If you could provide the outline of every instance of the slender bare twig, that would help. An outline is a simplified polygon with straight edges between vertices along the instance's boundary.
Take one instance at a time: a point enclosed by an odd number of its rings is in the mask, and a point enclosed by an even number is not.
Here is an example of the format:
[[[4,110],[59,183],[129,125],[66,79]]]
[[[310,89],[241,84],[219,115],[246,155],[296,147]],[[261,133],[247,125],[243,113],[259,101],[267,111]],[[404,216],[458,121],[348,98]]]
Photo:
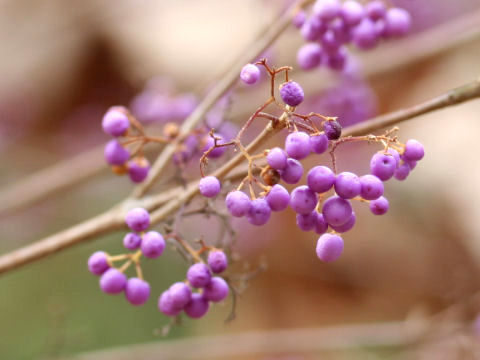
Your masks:
[[[141,200],[128,199],[120,205],[105,213],[69,229],[51,236],[32,244],[0,256],[0,274],[37,260],[55,252],[96,236],[123,227],[118,224],[123,220],[124,209],[142,205]],[[480,97],[480,79],[473,82],[452,90],[418,105],[381,116],[344,130],[344,135],[352,135],[371,132],[423,114],[478,98]],[[152,213],[152,221],[158,222],[164,219],[178,209],[181,204],[189,201],[198,191],[196,182],[191,182],[180,195],[173,198],[157,210]],[[212,175],[223,178],[238,165],[242,162],[243,157],[239,155],[234,157]],[[253,152],[257,148],[274,133],[273,129],[270,124],[247,148]]]

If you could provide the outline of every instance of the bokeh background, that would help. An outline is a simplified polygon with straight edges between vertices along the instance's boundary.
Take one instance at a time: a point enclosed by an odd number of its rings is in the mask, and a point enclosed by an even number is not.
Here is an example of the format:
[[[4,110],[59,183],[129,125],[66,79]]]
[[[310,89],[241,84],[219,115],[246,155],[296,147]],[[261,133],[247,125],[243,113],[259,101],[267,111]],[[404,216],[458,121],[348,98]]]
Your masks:
[[[290,359],[476,359],[480,356],[475,321],[480,305],[477,294],[480,284],[480,205],[478,151],[480,102],[476,101],[423,116],[401,125],[400,138],[416,138],[425,144],[427,155],[405,182],[390,181],[385,188],[392,209],[384,217],[374,217],[366,208],[356,207],[357,226],[345,236],[346,249],[336,264],[322,264],[315,255],[316,236],[296,229],[293,211],[276,214],[266,227],[254,228],[241,221],[232,224],[238,231],[238,274],[268,268],[251,279],[238,300],[235,320],[225,325],[232,301],[215,307],[203,320],[186,320],[164,337],[161,330],[170,321],[156,310],[156,298],[170,283],[183,279],[187,265],[173,252],[147,264],[144,272],[151,281],[153,297],[140,309],[128,305],[122,296],[112,297],[99,292],[97,280],[86,271],[86,259],[97,248],[119,254],[123,233],[115,233],[69,249],[0,277],[0,359],[9,359]],[[227,66],[286,5],[285,1],[235,0],[169,1],[133,0],[67,2],[66,1],[0,1],[0,204],[0,253],[5,253],[102,212],[130,193],[132,186],[127,179],[112,175],[104,164],[100,149],[107,139],[100,129],[101,116],[110,105],[129,104],[153,79],[172,94],[198,100]],[[295,71],[293,77],[304,86],[308,100],[301,108],[338,116],[346,125],[421,102],[479,77],[480,7],[477,0],[391,0],[410,10],[414,20],[412,33],[404,39],[383,44],[369,53],[352,52],[350,70],[340,75],[321,69],[310,72]],[[85,167],[98,168],[94,175],[28,206],[12,206],[32,190],[27,184],[32,175],[86,151],[93,153]],[[266,82],[252,90],[238,84],[232,93],[228,118],[238,126],[269,96]],[[275,65],[295,65],[295,53],[304,41],[293,26],[265,54]],[[347,145],[338,153],[339,169],[366,173],[373,146]],[[190,238],[203,234],[214,237],[217,223],[195,218],[181,229]],[[330,161],[325,156],[305,160],[305,167]],[[269,145],[283,143],[281,136]],[[197,175],[195,163],[189,176]]]

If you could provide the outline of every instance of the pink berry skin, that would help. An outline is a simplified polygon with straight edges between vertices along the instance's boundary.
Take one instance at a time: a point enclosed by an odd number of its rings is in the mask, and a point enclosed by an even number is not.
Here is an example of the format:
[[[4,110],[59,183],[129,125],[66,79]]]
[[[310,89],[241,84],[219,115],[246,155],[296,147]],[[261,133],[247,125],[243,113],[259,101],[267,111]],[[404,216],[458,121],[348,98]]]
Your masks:
[[[212,272],[218,274],[226,270],[228,265],[228,260],[226,255],[223,251],[219,250],[214,250],[209,253],[208,257],[207,262]]]
[[[110,268],[110,266],[107,260],[107,255],[105,252],[101,251],[97,251],[90,256],[88,260],[88,268],[91,273],[98,276],[101,275]]]
[[[216,177],[212,176],[207,176],[203,178],[202,178],[199,183],[199,189],[201,194],[206,197],[211,198],[216,196],[220,192],[221,186],[220,182]]]
[[[169,291],[168,290],[163,292],[159,298],[158,303],[158,307],[160,311],[164,314],[168,316],[176,316],[184,309],[175,307],[174,304],[172,297]]]
[[[211,274],[209,268],[203,263],[198,263],[191,265],[187,272],[187,278],[190,283],[190,285],[196,288],[202,288],[206,286],[210,282],[211,278]]]
[[[257,65],[251,64],[246,64],[242,69],[240,73],[240,78],[245,84],[252,85],[258,82],[258,81],[260,77],[260,70]]]
[[[162,235],[155,231],[150,231],[143,235],[141,246],[141,250],[143,255],[148,258],[156,258],[162,255],[166,245],[165,241]]]
[[[130,125],[130,123],[127,115],[127,111],[124,107],[120,106],[114,106],[109,109],[105,114],[102,120],[102,127],[104,132],[109,135],[116,137],[123,136],[127,131]]]
[[[208,300],[204,298],[201,294],[197,293],[193,293],[190,302],[186,305],[184,310],[187,315],[191,318],[200,318],[202,317],[208,312],[209,308],[209,304]]]
[[[124,164],[128,161],[130,155],[129,151],[125,148],[115,139],[113,139],[106,144],[104,151],[104,157],[107,163],[111,165],[115,165],[120,166]]]
[[[130,278],[126,284],[125,291],[125,295],[128,301],[133,305],[138,306],[144,304],[148,299],[150,295],[150,285],[145,281],[138,278]]]
[[[125,221],[128,227],[132,230],[136,232],[140,232],[145,230],[149,227],[150,223],[150,218],[149,214],[145,209],[141,208],[133,208],[126,214]]]
[[[289,81],[280,85],[280,95],[285,104],[290,106],[295,107],[302,103],[304,99],[304,92],[301,86],[297,83],[293,81]]]
[[[104,272],[100,278],[100,287],[102,291],[108,294],[118,294],[124,290],[127,282],[127,277],[122,273],[118,270],[114,268],[111,268]]]
[[[235,217],[241,217],[245,216],[249,213],[251,206],[251,200],[249,196],[243,192],[238,190],[236,191],[231,191],[226,197],[225,203],[230,214]]]
[[[382,215],[386,213],[388,211],[389,207],[389,203],[387,199],[382,196],[378,198],[378,199],[370,201],[369,207],[371,211],[374,215]]]
[[[327,22],[337,17],[340,13],[341,7],[341,3],[337,0],[317,0],[313,7],[313,14],[323,21]]]
[[[229,287],[227,283],[223,278],[219,277],[213,277],[208,285],[204,288],[203,297],[208,300],[215,302],[219,302],[223,300],[228,296],[229,292]]]
[[[331,234],[327,233],[320,236],[320,237],[317,243],[316,252],[319,259],[325,262],[332,262],[338,259],[343,252],[344,244],[343,239],[338,235]]]
[[[405,10],[400,8],[392,8],[387,11],[385,18],[386,25],[385,28],[385,35],[388,37],[400,37],[405,35],[409,32],[411,25],[411,17],[409,13]]]
[[[356,1],[352,0],[347,0],[342,4],[341,15],[345,23],[349,26],[355,26],[359,24],[363,18],[365,14],[364,8],[361,4]]]

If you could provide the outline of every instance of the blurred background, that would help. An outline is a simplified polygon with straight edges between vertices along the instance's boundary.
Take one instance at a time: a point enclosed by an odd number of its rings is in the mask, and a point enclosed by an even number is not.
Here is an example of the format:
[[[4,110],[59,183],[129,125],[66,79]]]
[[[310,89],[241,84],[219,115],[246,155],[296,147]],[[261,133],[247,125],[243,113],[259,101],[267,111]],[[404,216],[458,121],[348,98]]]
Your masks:
[[[86,269],[86,259],[97,248],[113,254],[122,252],[123,233],[115,233],[69,249],[0,277],[0,359],[284,359],[479,359],[480,323],[474,323],[480,307],[478,295],[480,283],[480,205],[478,153],[480,102],[476,101],[432,113],[400,125],[400,139],[418,138],[426,147],[426,156],[405,182],[391,181],[385,187],[391,210],[383,217],[372,216],[366,207],[356,206],[357,226],[345,236],[345,252],[335,264],[322,264],[315,255],[316,235],[298,230],[292,210],[275,215],[266,227],[254,228],[242,220],[232,223],[237,230],[238,273],[255,273],[237,301],[235,321],[224,323],[231,310],[231,299],[213,308],[203,320],[187,320],[164,337],[161,331],[170,321],[157,310],[156,297],[173,282],[183,280],[187,265],[172,251],[143,269],[152,286],[152,298],[142,307],[130,307],[122,296],[111,297],[99,292],[97,280]],[[107,209],[130,193],[132,185],[126,178],[113,176],[103,163],[102,146],[108,139],[100,129],[101,118],[110,105],[138,105],[153,87],[172,101],[183,101],[187,108],[196,104],[226,67],[289,2],[260,0],[199,1],[103,0],[78,2],[4,0],[0,2],[0,173],[0,253],[5,253],[84,220]],[[308,72],[295,69],[292,77],[304,86],[308,102],[299,107],[302,112],[315,111],[338,117],[345,126],[387,112],[410,106],[479,78],[480,39],[480,7],[477,0],[391,0],[412,13],[413,29],[407,38],[386,42],[368,53],[352,50],[346,72],[336,73],[323,68]],[[42,198],[42,188],[29,183],[32,175],[89,151],[78,171],[80,182]],[[268,96],[268,84],[264,82],[252,89],[239,84],[230,92],[228,114],[230,128],[241,125]],[[296,51],[305,42],[292,25],[265,54],[274,65],[295,65]],[[374,146],[345,145],[337,155],[339,170],[366,174]],[[188,239],[202,234],[213,237],[219,224],[198,218],[181,226]],[[329,161],[328,157],[314,157],[303,161],[306,168]],[[34,192],[39,193],[38,201],[17,205]],[[188,176],[198,176],[198,166],[193,162]],[[267,146],[284,142],[281,136]]]

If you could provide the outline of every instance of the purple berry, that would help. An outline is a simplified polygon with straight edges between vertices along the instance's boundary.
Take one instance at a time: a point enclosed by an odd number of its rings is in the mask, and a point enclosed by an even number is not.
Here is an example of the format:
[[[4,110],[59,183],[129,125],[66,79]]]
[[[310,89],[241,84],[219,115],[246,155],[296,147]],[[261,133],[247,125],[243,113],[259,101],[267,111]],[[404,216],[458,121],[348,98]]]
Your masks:
[[[299,228],[303,231],[310,231],[315,228],[315,227],[317,223],[317,214],[318,214],[315,210],[308,214],[297,214],[296,217],[296,223]]]
[[[338,235],[332,234],[327,233],[320,236],[320,237],[317,243],[316,252],[319,259],[325,262],[330,262],[334,261],[339,258],[342,252],[344,247],[344,243],[342,238]]]
[[[215,159],[220,157],[224,154],[228,147],[224,146],[219,146],[221,147],[216,147],[208,154],[208,158]],[[202,149],[202,152],[206,152],[211,148],[213,148],[215,144],[215,140],[209,135],[206,135],[202,141],[204,145]],[[224,143],[223,137],[219,134],[215,133],[214,136],[221,139],[217,141],[217,145],[220,145]]]
[[[201,294],[197,293],[193,293],[190,302],[186,305],[184,310],[187,315],[191,318],[200,318],[202,317],[208,312],[209,308],[209,304],[208,300],[204,298]]]
[[[143,255],[148,258],[156,258],[160,256],[163,252],[165,248],[166,244],[164,239],[162,235],[155,231],[150,231],[143,235],[141,246],[141,250]]]
[[[384,186],[381,180],[377,177],[373,175],[365,175],[361,177],[360,176],[361,190],[360,194],[363,199],[368,200],[374,200],[378,198],[383,195],[384,191]]]
[[[387,152],[393,156],[395,160],[396,165],[397,169],[399,167],[401,158],[397,150],[396,150],[392,148],[388,148]]]
[[[310,136],[310,146],[312,151],[318,154],[322,154],[323,153],[327,150],[328,146],[328,139],[326,135],[324,134],[320,134],[318,135],[314,135]]]
[[[352,212],[352,214],[350,218],[345,224],[338,226],[331,226],[332,229],[339,233],[343,233],[347,232],[353,228],[356,222],[356,217],[355,212]]]
[[[124,236],[123,243],[124,247],[127,249],[131,250],[135,250],[139,248],[141,244],[142,240],[140,236],[140,235],[130,232],[132,233],[128,233]]]
[[[226,205],[229,212],[232,216],[237,217],[242,217],[247,215],[251,207],[251,201],[248,195],[241,191],[235,191],[229,192],[226,198]]]
[[[313,8],[313,14],[323,21],[329,21],[333,19],[340,14],[341,6],[339,0],[317,0]]]
[[[222,272],[227,269],[228,264],[228,260],[226,255],[223,251],[219,250],[213,250],[215,251],[210,251],[208,257],[207,262],[212,272],[217,274]]]
[[[285,143],[285,149],[287,153],[291,158],[299,160],[303,159],[309,155],[311,150],[310,145],[310,137],[307,133],[303,132],[294,132],[289,134],[286,138]]]
[[[403,154],[403,158],[407,161],[417,161],[421,160],[424,156],[424,148],[422,144],[416,140],[412,139],[411,139],[406,142],[405,146],[405,150]]]
[[[325,52],[329,54],[337,52],[341,45],[337,39],[333,31],[332,30],[328,30],[322,35],[321,40],[322,48]]]
[[[92,274],[97,275],[101,275],[110,268],[110,266],[107,259],[107,255],[105,252],[101,251],[97,251],[90,256],[88,260],[88,269]]]
[[[303,167],[301,163],[297,160],[289,158],[288,160],[287,158],[287,165],[284,170],[281,171],[280,174],[283,181],[288,184],[295,184],[300,181],[301,178],[303,174]]]
[[[303,185],[298,187],[293,190],[291,194],[290,205],[294,211],[300,214],[308,214],[312,212],[317,204],[318,200],[316,195],[314,191],[307,186]]]
[[[372,213],[376,215],[381,215],[385,214],[388,210],[389,206],[389,202],[388,201],[385,197],[382,196],[378,198],[378,199],[370,201],[369,207]]]
[[[392,8],[387,11],[385,18],[386,25],[385,30],[385,34],[390,37],[399,37],[407,34],[410,29],[411,25],[411,17],[409,13],[405,10],[400,8]]]
[[[330,225],[336,226],[340,226],[346,223],[350,218],[352,214],[353,210],[351,205],[349,201],[344,199],[337,196],[332,196],[325,201],[323,205],[322,213],[326,222]]]
[[[120,106],[114,106],[109,109],[105,114],[102,121],[102,127],[104,132],[109,135],[116,137],[124,135],[127,131],[130,125],[130,123],[127,115],[127,111],[124,107]]]
[[[149,214],[145,209],[141,208],[134,208],[129,211],[126,215],[125,220],[126,223],[129,228],[136,232],[140,232],[145,230],[149,227],[150,223],[150,218]]]
[[[213,277],[208,285],[204,288],[203,297],[208,300],[215,302],[219,302],[223,300],[228,296],[229,292],[229,287],[227,283],[223,278],[219,277]]]
[[[361,184],[360,180],[357,175],[350,172],[343,172],[338,174],[335,180],[334,188],[336,193],[341,197],[345,199],[350,199],[355,197],[360,194],[361,188]]]
[[[176,308],[174,305],[170,292],[168,290],[163,292],[159,298],[158,303],[158,307],[160,311],[164,314],[168,316],[175,316],[179,314],[182,310],[182,308]]]
[[[210,282],[211,278],[210,271],[206,264],[202,263],[198,263],[191,265],[187,272],[187,278],[190,283],[190,285],[196,288],[201,288],[206,286]]]
[[[320,235],[325,233],[328,229],[328,224],[325,220],[323,214],[317,213],[316,212],[317,216],[315,226],[314,230],[315,230],[316,233]]]
[[[360,23],[363,18],[365,14],[364,8],[361,4],[356,1],[348,0],[343,3],[341,11],[341,16],[345,23],[350,26],[355,26]]]
[[[369,18],[375,21],[384,18],[387,10],[385,4],[380,0],[375,0],[368,2],[365,6],[366,13]]]
[[[406,163],[402,163],[395,171],[394,173],[394,177],[398,180],[402,181],[406,179],[408,176],[410,172],[410,166]]]
[[[265,198],[269,206],[272,211],[281,211],[285,210],[288,206],[290,202],[290,195],[286,189],[280,184],[275,184],[269,191]]]
[[[375,28],[374,22],[368,18],[364,18],[360,24],[354,28],[353,33],[352,39],[354,44],[360,49],[367,50],[373,48],[377,45],[379,39],[378,38],[377,32]]]
[[[295,15],[292,20],[293,25],[297,28],[301,28],[305,22],[306,20],[306,15],[305,11],[301,10],[295,14]]]
[[[132,181],[132,182],[139,183],[143,181],[147,176],[150,169],[150,164],[147,159],[143,158],[137,160],[133,160],[128,163],[128,170],[129,176]]]
[[[339,139],[341,135],[342,129],[341,125],[335,120],[331,120],[329,121],[325,121],[323,124],[324,130],[326,135],[329,140],[335,140]]]
[[[192,293],[190,287],[186,284],[182,282],[176,282],[170,286],[168,291],[170,295],[171,302],[174,309],[182,310],[188,304],[191,299]]]
[[[298,83],[293,81],[289,81],[280,85],[280,95],[285,104],[290,106],[295,107],[302,103],[304,99],[304,92],[302,88]]]
[[[126,282],[125,293],[126,297],[129,302],[133,305],[141,305],[145,303],[148,299],[150,295],[150,285],[145,281],[138,278],[131,278]]]
[[[319,19],[315,17],[314,17],[306,21],[305,22],[301,29],[301,34],[304,39],[308,41],[314,41],[318,40],[327,29],[327,26]]]
[[[389,180],[393,175],[395,171],[396,167],[396,161],[394,157],[388,153],[388,154],[381,152],[377,152],[379,153],[374,154],[370,162],[370,167],[371,173],[379,178],[380,180],[385,181]]]
[[[313,43],[309,43],[304,45],[298,50],[297,55],[297,62],[300,68],[304,70],[309,70],[313,69],[317,67],[321,64],[322,58],[322,49],[319,44]]]
[[[211,198],[214,197],[220,192],[221,186],[220,182],[216,177],[212,176],[207,176],[203,178],[202,178],[199,183],[199,188],[200,192],[203,196]]]
[[[241,80],[246,84],[251,85],[257,83],[260,77],[260,70],[257,65],[251,64],[247,64],[241,69],[240,76]]]
[[[309,188],[313,191],[318,193],[322,193],[326,192],[331,189],[335,182],[335,175],[331,169],[325,166],[315,166],[308,172],[307,177],[307,183]]]
[[[328,67],[333,70],[339,71],[344,69],[346,64],[347,58],[347,52],[345,48],[344,47],[340,47],[337,51],[329,53],[325,60]]]
[[[113,139],[106,144],[104,151],[104,156],[107,163],[111,165],[115,165],[119,166],[122,165],[129,159],[130,155],[129,151],[120,144],[117,140]]]
[[[111,268],[104,272],[100,279],[100,287],[103,292],[110,294],[117,294],[123,291],[126,285],[127,281],[127,277],[122,273],[118,270],[114,268]]]
[[[267,202],[264,198],[259,198],[252,200],[251,205],[252,205],[249,212],[247,216],[249,222],[253,225],[261,226],[267,223],[270,217],[271,213],[271,209]]]
[[[341,44],[345,44],[350,42],[351,40],[351,29],[341,18],[337,18],[331,22],[329,27],[335,36],[336,41]]]
[[[284,150],[278,147],[275,147],[269,151],[266,158],[267,158],[267,162],[269,166],[276,170],[284,170],[287,165],[287,155]]]

